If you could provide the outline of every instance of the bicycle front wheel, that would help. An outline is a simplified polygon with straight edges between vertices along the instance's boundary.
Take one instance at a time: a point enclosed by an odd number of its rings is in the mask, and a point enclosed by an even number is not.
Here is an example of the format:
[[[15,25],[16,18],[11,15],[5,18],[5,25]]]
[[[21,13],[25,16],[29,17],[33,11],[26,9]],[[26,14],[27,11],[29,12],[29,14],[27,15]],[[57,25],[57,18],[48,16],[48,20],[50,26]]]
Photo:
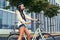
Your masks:
[[[43,37],[40,36],[42,35],[37,36],[36,39],[39,40],[55,40],[54,36],[53,36],[48,33],[42,33]]]

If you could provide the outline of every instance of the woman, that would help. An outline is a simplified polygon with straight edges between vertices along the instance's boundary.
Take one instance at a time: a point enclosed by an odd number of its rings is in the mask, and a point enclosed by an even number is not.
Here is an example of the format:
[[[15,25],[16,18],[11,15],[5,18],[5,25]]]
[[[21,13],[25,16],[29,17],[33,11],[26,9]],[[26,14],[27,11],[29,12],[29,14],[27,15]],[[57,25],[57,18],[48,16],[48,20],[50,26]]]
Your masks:
[[[23,35],[25,32],[27,36],[27,40],[31,40],[31,36],[30,33],[26,27],[25,24],[31,24],[31,22],[26,22],[26,19],[33,20],[33,21],[37,21],[37,19],[34,19],[25,14],[23,11],[25,9],[24,4],[20,3],[18,6],[18,10],[16,10],[16,13],[18,17],[18,21],[19,31],[20,36],[19,34],[18,40],[22,40]]]

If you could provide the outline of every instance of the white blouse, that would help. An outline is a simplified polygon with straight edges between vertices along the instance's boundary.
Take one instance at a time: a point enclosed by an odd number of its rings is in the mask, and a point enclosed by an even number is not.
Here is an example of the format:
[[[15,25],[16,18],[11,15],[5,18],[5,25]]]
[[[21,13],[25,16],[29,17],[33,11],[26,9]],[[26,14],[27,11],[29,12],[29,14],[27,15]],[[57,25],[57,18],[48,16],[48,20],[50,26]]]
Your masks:
[[[18,26],[22,24],[25,24],[26,21],[23,19],[22,18],[19,11],[17,9],[16,12],[18,19]],[[31,18],[31,17],[27,15],[25,14],[27,13],[23,12],[25,16],[25,18],[30,20]]]

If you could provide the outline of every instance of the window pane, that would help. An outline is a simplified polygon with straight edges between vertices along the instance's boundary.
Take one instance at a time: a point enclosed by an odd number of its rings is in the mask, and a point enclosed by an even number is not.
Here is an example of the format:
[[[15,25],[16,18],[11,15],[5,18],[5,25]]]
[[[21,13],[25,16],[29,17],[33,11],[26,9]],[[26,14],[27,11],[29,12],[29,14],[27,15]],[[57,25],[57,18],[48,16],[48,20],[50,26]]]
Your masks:
[[[1,5],[0,4],[1,8],[4,8],[5,6],[5,1],[7,0],[2,0],[0,1]]]
[[[9,26],[8,27],[10,28],[12,24],[12,14],[10,13],[8,13],[8,24]]]
[[[11,18],[12,16],[12,23],[10,24],[14,25],[15,20],[15,16],[12,12],[11,14],[12,14]]]
[[[2,11],[0,9],[0,18],[2,18]]]
[[[7,12],[3,11],[3,16],[2,20],[3,18],[2,23],[4,24],[8,24],[8,18],[7,20],[8,17]]]
[[[2,20],[2,28],[5,28],[3,29],[8,28],[8,16],[7,12],[3,11],[3,14],[2,17],[3,15]]]
[[[2,19],[0,17],[0,30],[2,27]]]

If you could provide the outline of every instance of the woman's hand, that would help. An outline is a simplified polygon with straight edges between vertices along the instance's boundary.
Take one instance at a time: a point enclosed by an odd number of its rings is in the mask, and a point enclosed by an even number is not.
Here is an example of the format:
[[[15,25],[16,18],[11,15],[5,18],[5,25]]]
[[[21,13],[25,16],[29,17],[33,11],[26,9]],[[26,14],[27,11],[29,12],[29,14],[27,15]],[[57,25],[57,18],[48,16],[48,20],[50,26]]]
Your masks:
[[[25,22],[25,24],[31,24],[31,22]]]
[[[37,21],[39,19],[33,19],[33,21]]]

